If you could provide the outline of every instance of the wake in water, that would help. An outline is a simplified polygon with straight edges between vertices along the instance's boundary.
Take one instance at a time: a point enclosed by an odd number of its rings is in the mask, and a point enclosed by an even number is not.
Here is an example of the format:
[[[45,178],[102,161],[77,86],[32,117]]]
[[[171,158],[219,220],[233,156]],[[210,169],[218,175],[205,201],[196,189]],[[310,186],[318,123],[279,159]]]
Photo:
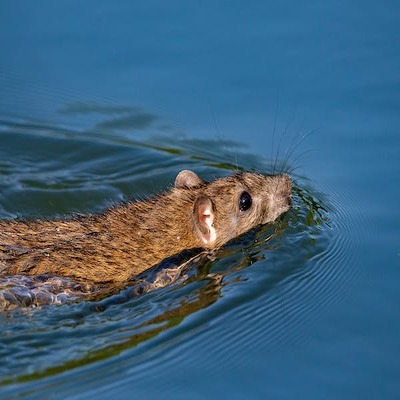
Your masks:
[[[17,275],[13,276],[0,277],[0,311],[9,311],[21,307],[35,307],[52,304],[58,305],[79,300],[83,298],[89,294],[95,291],[87,285],[79,284],[70,279],[66,278],[43,275],[30,276]]]
[[[65,278],[42,276],[35,277],[17,276],[0,278],[0,308],[6,311],[7,324],[11,318],[16,322],[5,326],[2,344],[2,357],[12,357],[13,361],[2,369],[3,383],[36,379],[41,376],[48,376],[120,354],[121,349],[131,349],[158,336],[178,326],[185,320],[191,320],[197,326],[205,323],[198,315],[206,309],[221,316],[228,310],[262,295],[274,297],[274,288],[284,286],[285,290],[279,288],[278,301],[266,301],[262,309],[257,306],[257,312],[271,313],[271,321],[282,314],[282,303],[285,298],[285,318],[290,318],[292,306],[304,321],[304,311],[308,305],[301,308],[310,291],[313,283],[302,278],[312,268],[318,277],[323,253],[329,250],[330,235],[328,230],[329,214],[326,199],[308,187],[301,178],[293,183],[293,208],[275,223],[258,227],[235,239],[213,253],[195,253],[185,252],[176,258],[166,260],[156,267],[145,272],[123,287],[94,287],[82,285]],[[208,178],[238,170],[237,165],[221,162],[221,150],[207,142],[191,141],[176,142],[176,150],[156,139],[150,150],[144,149],[140,159],[167,155],[166,167],[172,175],[176,172],[176,153],[187,165],[203,146],[207,153],[191,164],[194,169],[202,169]],[[249,155],[243,161],[249,170],[250,165],[262,172],[270,171],[274,168]],[[43,354],[35,356],[35,367],[32,373],[32,354],[37,352],[37,340],[46,340],[46,348]],[[282,337],[278,324],[267,324],[273,338]],[[128,142],[128,158],[123,161],[128,164],[137,145]],[[140,172],[124,167],[124,176],[140,176]],[[157,168],[154,176],[163,182],[170,181],[170,176],[163,176]],[[297,284],[285,287],[285,280],[294,278]],[[41,200],[48,198],[49,192],[46,188],[40,196]],[[71,191],[59,189],[62,193],[76,194],[73,186]],[[82,202],[87,197],[81,195],[74,204]],[[112,184],[121,179],[118,175],[113,178]],[[82,144],[78,142],[75,147],[81,151]],[[66,359],[65,348],[71,356]],[[80,168],[79,163],[74,163],[75,168]],[[43,307],[51,304],[59,307]],[[101,187],[104,182],[95,182]],[[313,266],[308,263],[312,258]]]
[[[227,257],[227,249],[232,248],[232,244],[238,243],[236,252],[251,251],[264,246],[273,238],[278,237],[284,233],[290,218],[295,225],[297,221],[297,211],[292,211],[289,217],[285,217],[285,225],[279,220],[272,225],[261,226],[234,240],[225,248],[214,251],[187,250],[176,256],[166,259],[159,265],[146,271],[138,276],[130,283],[110,286],[79,283],[69,278],[45,275],[27,276],[20,275],[10,276],[0,276],[0,311],[10,311],[22,307],[39,307],[52,304],[57,305],[68,304],[79,301],[98,301],[120,291],[125,302],[131,297],[141,295],[178,282],[183,282],[196,275],[203,265],[214,262],[219,258]],[[294,208],[307,209],[308,223],[312,225],[319,225],[327,223],[326,209],[306,191],[294,186]],[[254,261],[250,261],[240,266],[243,268]],[[245,245],[249,237],[251,238],[249,244]]]
[[[124,288],[118,287],[110,288],[78,283],[71,279],[45,275],[35,276],[17,276],[0,277],[0,310],[10,310],[20,307],[38,307],[51,304],[59,305],[78,301],[99,299]],[[143,144],[128,138],[123,132],[124,144],[128,145],[130,153],[135,149],[139,153],[146,153],[147,149],[168,155],[168,168],[175,167],[175,161],[169,156],[177,154],[187,163],[194,158],[199,160],[201,169],[206,165],[212,168],[217,168],[218,172],[254,170],[260,170],[260,166],[266,163],[253,155],[245,154],[240,154],[241,164],[246,164],[247,168],[240,167],[237,160],[238,154],[237,150],[238,144],[224,141],[215,146],[210,146],[210,141],[192,140],[176,140],[176,147],[172,148],[170,142],[160,138],[150,139]],[[186,261],[182,260],[171,264],[165,262],[134,280],[130,285],[129,294],[142,294],[155,289],[166,286],[183,278],[185,269]],[[38,126],[19,124],[17,128],[26,131],[33,131],[35,138],[45,135],[42,140],[46,142],[46,136],[59,136],[62,143],[66,139],[72,143],[77,138],[78,142],[83,139],[91,139],[89,145],[93,143],[92,128],[85,132],[67,132],[63,129],[54,129],[47,125],[44,134],[42,125]],[[292,158],[295,151],[306,136],[302,135],[298,141],[293,144],[283,156],[283,162],[279,163],[283,139],[287,131],[287,127],[281,137],[271,165],[261,167],[263,171],[294,173],[295,168]],[[113,116],[111,121],[103,121],[101,126],[113,127],[115,106],[110,114],[104,112],[109,108],[91,105],[86,107],[79,103],[79,107],[69,107],[75,112],[97,112],[101,111],[107,116]],[[221,145],[225,153],[230,145],[235,151],[236,164],[221,161]],[[115,143],[121,144],[122,137],[116,135],[104,134],[99,136],[102,141],[106,139],[111,147]],[[134,171],[130,172],[123,166],[118,173],[124,178],[133,175],[138,175]],[[15,124],[3,122],[5,130],[10,132],[15,138]],[[297,196],[297,202],[306,200],[298,195],[303,192],[301,187],[293,187],[293,191]],[[79,170],[79,163],[71,163],[74,167],[78,166],[78,174],[72,171],[71,175],[77,176],[83,172]],[[317,199],[313,204],[302,204],[308,207],[313,207],[318,203]],[[12,174],[18,177],[18,170]],[[58,184],[57,189],[62,189],[62,185]],[[274,154],[274,142],[271,149]],[[63,164],[56,168],[65,168]],[[274,138],[276,128],[274,125]],[[248,167],[254,164],[254,168]],[[49,183],[44,182],[40,185]]]

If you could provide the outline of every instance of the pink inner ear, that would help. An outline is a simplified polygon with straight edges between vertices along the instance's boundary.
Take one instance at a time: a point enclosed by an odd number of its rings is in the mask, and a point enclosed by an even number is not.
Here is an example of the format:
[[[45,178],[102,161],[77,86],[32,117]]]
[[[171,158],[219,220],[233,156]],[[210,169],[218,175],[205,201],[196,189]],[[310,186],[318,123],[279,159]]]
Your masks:
[[[209,228],[212,226],[214,218],[211,202],[208,203],[199,205],[200,222],[205,225]]]
[[[211,201],[207,196],[197,198],[194,211],[196,224],[200,237],[203,242],[208,245],[212,244],[216,239],[216,231],[213,226],[214,218],[214,214],[213,205]]]

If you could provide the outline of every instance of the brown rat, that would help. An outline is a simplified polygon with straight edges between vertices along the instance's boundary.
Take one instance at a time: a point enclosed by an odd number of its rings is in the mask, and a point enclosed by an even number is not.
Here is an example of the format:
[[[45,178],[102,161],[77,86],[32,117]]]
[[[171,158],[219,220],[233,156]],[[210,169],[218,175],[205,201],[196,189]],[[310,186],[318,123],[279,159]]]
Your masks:
[[[291,179],[286,175],[264,175],[252,173],[239,173],[207,183],[203,181],[192,171],[184,170],[176,178],[174,188],[160,195],[144,200],[131,202],[111,208],[99,215],[92,215],[66,220],[16,221],[0,220],[0,272],[4,275],[22,274],[27,275],[47,274],[74,278],[79,281],[88,281],[92,283],[123,282],[156,265],[166,258],[181,253],[184,249],[201,248],[211,249],[219,247],[235,237],[261,224],[270,223],[291,207]]]

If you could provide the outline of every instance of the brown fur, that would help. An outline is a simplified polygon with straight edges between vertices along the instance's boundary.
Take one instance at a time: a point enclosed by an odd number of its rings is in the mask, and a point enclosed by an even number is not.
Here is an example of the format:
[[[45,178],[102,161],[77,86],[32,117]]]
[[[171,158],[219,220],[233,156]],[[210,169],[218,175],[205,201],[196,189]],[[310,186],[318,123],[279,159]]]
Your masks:
[[[69,277],[94,283],[121,282],[128,280],[165,259],[190,248],[215,248],[258,225],[271,222],[290,208],[291,187],[290,178],[285,175],[267,176],[249,173],[237,174],[208,183],[204,182],[191,171],[182,171],[177,177],[174,188],[160,195],[146,200],[127,203],[110,209],[101,214],[65,220],[17,221],[0,220],[0,272],[4,275],[23,274],[27,275],[46,274]],[[246,211],[239,211],[239,199],[244,190],[252,196],[252,206]]]

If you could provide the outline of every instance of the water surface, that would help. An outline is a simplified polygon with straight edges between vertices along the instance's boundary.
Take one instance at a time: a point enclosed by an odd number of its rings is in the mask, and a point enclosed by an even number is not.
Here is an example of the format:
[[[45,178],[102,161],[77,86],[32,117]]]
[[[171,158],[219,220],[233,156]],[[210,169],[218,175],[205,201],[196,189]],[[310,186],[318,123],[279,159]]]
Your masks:
[[[0,218],[53,218],[65,215],[98,212],[116,202],[157,193],[169,187],[180,169],[191,168],[206,180],[241,170],[255,170],[265,173],[286,169],[294,179],[293,209],[271,226],[259,228],[232,241],[213,255],[193,259],[181,269],[179,260],[145,274],[140,280],[99,298],[69,300],[61,296],[55,305],[11,309],[0,314],[0,397],[44,398],[133,397],[156,398],[399,398],[400,325],[397,307],[399,300],[399,204],[400,52],[399,7],[394,3],[283,2],[215,3],[208,1],[140,4],[124,1],[116,3],[45,1],[36,3],[5,2],[0,15]]]

